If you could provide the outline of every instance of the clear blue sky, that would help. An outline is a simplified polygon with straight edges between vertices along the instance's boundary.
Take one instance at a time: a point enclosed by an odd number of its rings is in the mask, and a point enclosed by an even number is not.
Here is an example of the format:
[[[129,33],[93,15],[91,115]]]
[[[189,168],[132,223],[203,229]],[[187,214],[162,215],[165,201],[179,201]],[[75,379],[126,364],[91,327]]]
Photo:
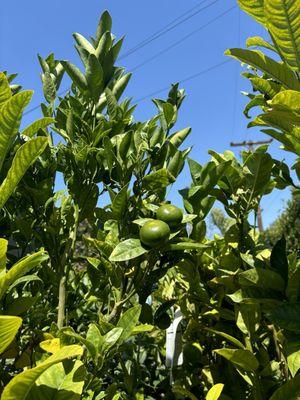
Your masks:
[[[41,85],[39,77],[40,69],[37,59],[37,52],[45,57],[53,51],[57,59],[67,59],[79,65],[79,60],[73,45],[72,32],[78,32],[86,36],[94,34],[100,14],[107,8],[113,17],[113,31],[117,37],[125,35],[123,54],[145,38],[200,2],[200,0],[156,0],[146,1],[130,0],[126,1],[114,0],[90,1],[74,0],[31,0],[23,1],[12,0],[2,4],[0,10],[0,70],[19,73],[18,81],[25,89],[34,89],[35,93],[30,108],[42,102]],[[221,67],[183,84],[187,94],[187,98],[182,108],[177,128],[191,126],[193,131],[186,144],[193,147],[191,157],[202,163],[210,159],[206,151],[211,148],[219,152],[228,149],[230,141],[257,140],[266,138],[257,130],[246,130],[247,121],[242,112],[246,100],[239,92],[248,88],[246,80],[239,75],[242,69],[237,62],[233,61]],[[161,56],[134,72],[131,82],[127,89],[127,96],[137,99],[225,60],[224,51],[230,47],[244,46],[245,40],[248,36],[264,34],[262,28],[237,8],[222,17]],[[190,33],[236,4],[236,0],[219,0],[213,5],[152,43],[119,62],[129,70]],[[263,201],[263,216],[265,225],[269,224],[275,217],[282,206],[282,200],[288,197],[288,192],[274,192]],[[136,112],[136,118],[148,119],[154,113],[154,106],[149,99],[140,103]],[[185,170],[170,194],[172,200],[179,204],[181,200],[176,190],[187,185],[190,180],[188,171]],[[270,148],[272,156],[292,162],[292,156],[278,149],[278,143],[273,143]],[[40,116],[41,112],[37,110],[24,118],[25,125]],[[68,79],[63,79],[62,88],[68,88]],[[156,97],[163,97],[166,93],[161,93]],[[207,0],[204,5],[210,4],[211,0]]]

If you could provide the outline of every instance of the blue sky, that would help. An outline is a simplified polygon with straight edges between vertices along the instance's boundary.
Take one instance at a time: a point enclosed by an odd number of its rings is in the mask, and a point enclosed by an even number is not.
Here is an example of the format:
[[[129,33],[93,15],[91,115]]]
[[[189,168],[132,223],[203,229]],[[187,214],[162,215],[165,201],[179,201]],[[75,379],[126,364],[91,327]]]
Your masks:
[[[30,107],[37,105],[42,101],[41,86],[39,77],[40,69],[37,59],[37,52],[45,57],[53,51],[57,59],[67,59],[79,65],[79,60],[73,45],[72,32],[79,32],[85,36],[94,34],[100,14],[107,8],[113,17],[113,31],[117,37],[125,35],[123,54],[147,37],[199,3],[201,0],[156,0],[146,1],[130,0],[126,1],[108,0],[97,1],[91,0],[85,2],[77,0],[27,0],[26,2],[12,0],[2,4],[0,11],[1,22],[0,29],[0,70],[19,73],[18,81],[25,89],[34,89],[35,93]],[[247,100],[239,93],[248,88],[246,80],[239,75],[242,70],[238,62],[233,61],[187,82],[182,85],[186,90],[187,98],[182,108],[176,129],[191,126],[193,130],[187,142],[187,146],[194,146],[190,156],[201,163],[208,161],[209,157],[207,151],[211,148],[219,152],[228,149],[230,141],[261,140],[267,138],[257,130],[248,130],[246,126],[248,122],[241,112]],[[255,35],[265,35],[261,27],[236,7],[221,18],[191,36],[164,54],[135,71],[126,92],[128,96],[137,99],[224,61],[224,51],[230,47],[244,46],[247,37]],[[146,60],[207,23],[236,4],[236,0],[219,0],[205,10],[140,50],[119,62],[130,71]],[[277,191],[264,199],[262,204],[264,224],[268,225],[275,217],[289,193]],[[154,114],[154,105],[148,99],[139,103],[135,118],[146,119]],[[187,185],[190,180],[188,171],[186,169],[170,193],[171,200],[179,204],[181,200],[176,190]],[[291,163],[293,159],[290,155],[279,149],[278,143],[274,143],[269,147],[273,156]],[[24,124],[30,123],[42,113],[38,110],[24,117]],[[62,88],[68,88],[68,79],[63,79]],[[156,97],[163,97],[166,92],[162,92]],[[206,0],[204,6],[214,1]]]

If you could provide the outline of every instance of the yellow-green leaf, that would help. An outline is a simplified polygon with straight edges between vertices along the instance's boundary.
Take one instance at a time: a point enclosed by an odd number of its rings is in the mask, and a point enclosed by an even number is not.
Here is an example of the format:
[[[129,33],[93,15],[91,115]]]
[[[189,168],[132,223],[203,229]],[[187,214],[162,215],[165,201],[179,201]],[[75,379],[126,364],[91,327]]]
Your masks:
[[[1,131],[0,140],[0,171],[7,152],[9,148],[16,136],[18,132],[20,124],[23,111],[29,102],[32,96],[33,92],[31,91],[24,91],[19,93],[12,97],[4,103],[0,109],[0,133]]]
[[[224,387],[224,385],[220,383],[219,384],[215,384],[209,391],[207,394],[206,399],[207,400],[218,400],[220,397]]]
[[[238,0],[238,3],[241,9],[243,10],[260,23],[264,25],[265,23],[264,4],[264,0]]]
[[[261,51],[244,49],[233,48],[226,51],[225,54],[232,57],[237,59],[267,74],[272,78],[282,83],[287,89],[296,90],[300,90],[300,83],[291,69],[283,63],[280,63],[267,56],[263,53]]]
[[[267,26],[270,33],[281,55],[290,67],[295,70],[300,71],[300,0],[264,0],[264,7]]]
[[[21,179],[29,167],[32,165],[45,149],[48,143],[48,139],[45,137],[38,137],[28,141],[19,148],[16,153],[11,166],[8,172],[7,176],[2,183],[0,187],[0,209],[2,208],[8,199],[15,189]],[[0,140],[0,155],[1,153],[1,138]]]
[[[28,400],[29,398],[30,391],[39,378],[48,368],[65,360],[70,358],[74,358],[82,355],[83,351],[82,347],[75,345],[70,345],[62,348],[44,361],[34,368],[25,371],[15,376],[8,384],[4,389],[2,395],[1,400]]]
[[[286,90],[275,95],[271,102],[272,105],[277,105],[286,107],[295,112],[300,113],[300,92],[291,90]]]
[[[6,256],[8,241],[2,238],[0,240],[0,275],[2,271],[5,270],[6,264]]]
[[[0,281],[0,300],[9,287],[9,286],[15,282],[19,278],[27,273],[33,268],[39,265],[48,258],[47,253],[43,250],[38,252],[27,256],[23,258],[11,267],[6,274],[1,276]]]
[[[47,126],[51,124],[55,121],[54,119],[49,117],[45,117],[37,120],[24,129],[21,133],[21,134],[26,136],[31,137],[35,135],[39,129],[43,129],[47,127]]]
[[[14,339],[17,332],[21,325],[22,321],[21,317],[11,316],[1,315],[0,318],[0,354],[9,346]]]
[[[220,349],[214,350],[214,352],[223,357],[232,363],[237,367],[241,368],[245,371],[251,372],[256,370],[259,366],[259,364],[256,358],[252,352],[248,350],[234,349],[222,348],[224,349]]]
[[[3,103],[11,98],[11,90],[6,75],[2,72],[0,72],[0,105],[4,104]]]

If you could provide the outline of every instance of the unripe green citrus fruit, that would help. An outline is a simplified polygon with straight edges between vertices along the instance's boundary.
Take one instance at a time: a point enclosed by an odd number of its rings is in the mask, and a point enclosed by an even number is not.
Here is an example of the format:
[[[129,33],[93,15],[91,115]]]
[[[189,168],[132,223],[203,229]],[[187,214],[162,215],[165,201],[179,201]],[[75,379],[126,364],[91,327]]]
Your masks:
[[[183,213],[181,209],[171,204],[165,204],[161,206],[160,206],[157,211],[156,213],[157,219],[163,221],[168,224],[170,228],[176,228],[181,224],[183,216]]]
[[[145,223],[142,227],[140,231],[140,239],[143,244],[152,248],[152,247],[156,247],[156,246],[165,244],[168,240],[170,235],[170,229],[168,225],[164,222],[159,220],[152,220],[154,221],[149,221]]]

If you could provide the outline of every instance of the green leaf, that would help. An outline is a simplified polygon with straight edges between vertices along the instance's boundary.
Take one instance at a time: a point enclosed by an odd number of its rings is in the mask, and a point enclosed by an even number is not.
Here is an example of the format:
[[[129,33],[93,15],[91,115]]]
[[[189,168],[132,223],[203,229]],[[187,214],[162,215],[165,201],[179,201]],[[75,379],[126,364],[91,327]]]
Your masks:
[[[112,92],[116,99],[119,100],[127,86],[132,75],[133,74],[129,73],[122,76],[122,77],[115,82]]]
[[[263,78],[256,76],[252,76],[254,77],[249,78],[254,88],[262,93],[267,95],[271,98],[273,98],[280,90],[280,86],[279,84]]]
[[[112,207],[113,217],[118,220],[122,218],[123,218],[124,215],[127,209],[127,204],[128,196],[127,191],[128,193],[128,184],[127,184],[120,190],[113,200],[112,205]]]
[[[285,352],[287,356],[287,359],[288,367],[293,377],[295,376],[300,368],[300,341],[298,340],[287,340],[285,347]]]
[[[88,64],[86,70],[86,77],[89,90],[95,102],[98,100],[102,92],[103,86],[103,71],[101,65],[98,60],[94,54],[91,54],[88,59]]]
[[[189,127],[186,128],[181,130],[177,132],[176,132],[169,137],[170,142],[176,147],[178,148],[183,142],[191,132],[191,128]]]
[[[55,399],[70,400],[80,400],[83,389],[86,372],[83,364],[79,359],[74,362],[68,360],[54,365],[48,368],[36,381],[32,389],[27,397],[27,400],[51,400]]]
[[[257,36],[253,36],[255,37],[249,37],[246,41],[246,46],[249,47],[263,47],[269,50],[276,51],[275,47],[271,44],[263,39],[264,38]]]
[[[222,337],[236,346],[242,349],[245,349],[245,347],[239,340],[228,334],[227,333],[212,329],[208,328],[205,328],[205,330],[206,330],[217,335]]]
[[[271,396],[270,400],[298,400],[300,399],[299,395],[300,391],[300,376],[296,376],[291,380],[282,385],[279,389],[278,388],[272,396]]]
[[[33,136],[37,133],[39,129],[43,129],[56,121],[54,119],[49,117],[45,117],[38,120],[37,120],[24,129],[21,133],[23,135],[31,138]]]
[[[246,106],[243,112],[244,114],[247,118],[251,118],[249,115],[249,111],[253,108],[258,106],[262,107],[266,105],[266,103],[265,99],[263,95],[257,95],[252,99],[251,99],[249,103]]]
[[[109,31],[110,33],[112,26],[112,19],[108,11],[104,11],[100,18],[97,29],[96,36],[96,41],[98,42],[104,33]]]
[[[142,247],[141,243],[139,239],[128,239],[124,241],[119,243],[115,248],[108,259],[113,262],[118,262],[125,261],[136,258],[146,253],[147,253],[148,250],[143,247]]]
[[[3,162],[6,156],[8,150],[13,142],[15,138],[18,133],[22,115],[24,109],[29,103],[33,93],[32,91],[24,91],[17,94],[12,97],[5,102],[0,109],[0,130],[1,134],[0,139],[0,170],[1,170]]]
[[[288,68],[285,64],[277,62],[264,54],[260,51],[256,51],[244,49],[233,48],[226,51],[225,54],[232,57],[237,59],[249,65],[262,71],[267,74],[274,79],[280,82],[288,89],[296,90],[300,90],[300,84],[292,70]]]
[[[1,355],[4,351],[11,343],[14,339],[22,323],[22,319],[18,317],[14,316],[12,316],[0,315],[0,353]]]
[[[274,106],[282,106],[286,107],[292,111],[297,112],[295,113],[300,113],[300,94],[298,91],[290,90],[286,90],[284,91],[279,93],[275,95],[270,103]]]
[[[169,173],[167,169],[163,168],[144,176],[143,181],[143,186],[146,190],[153,191],[163,189],[168,186],[175,181],[175,179],[172,174]]]
[[[249,170],[251,174],[246,174],[247,183],[251,191],[249,202],[250,203],[255,196],[263,192],[266,185],[270,184],[269,183],[271,172],[273,165],[273,161],[270,155],[266,153],[259,152],[255,152],[250,155],[246,160],[245,165]]]
[[[48,145],[48,139],[45,137],[38,137],[28,141],[20,147],[17,151],[15,155],[11,166],[8,172],[6,177],[2,183],[0,187],[0,209],[2,208],[10,196],[14,191],[19,182],[27,170],[36,160],[42,153]],[[0,146],[1,149],[1,143]]]
[[[181,386],[174,385],[172,391],[176,394],[178,394],[182,396],[186,399],[187,398],[191,400],[198,400],[196,396],[192,393],[186,389]]]
[[[284,237],[283,237],[279,240],[278,240],[272,250],[270,261],[271,266],[283,279],[287,284],[288,278],[288,261],[286,251],[286,241]]]
[[[140,315],[141,311],[141,307],[142,306],[138,305],[129,309],[123,313],[119,320],[116,327],[123,328],[122,334],[121,335],[119,341],[124,341],[128,339],[131,335],[139,320]]]
[[[224,384],[218,383],[219,384],[215,384],[209,391],[206,396],[206,400],[218,400],[220,397],[222,393],[224,386]]]
[[[1,107],[3,103],[10,99],[12,95],[8,80],[7,79],[6,75],[2,72],[0,72],[0,107]]]
[[[265,23],[264,2],[264,0],[238,0],[238,3],[241,9],[243,10],[260,23],[264,25]]]
[[[289,66],[300,73],[300,0],[264,0],[264,7],[268,29],[275,43],[280,54]]]
[[[95,49],[93,46],[85,37],[78,33],[74,33],[73,36],[79,46],[81,47],[90,54],[95,54]]]
[[[65,70],[72,80],[75,85],[82,91],[85,92],[88,88],[88,84],[86,79],[82,72],[74,65],[71,63],[67,61],[61,61],[62,64]]]
[[[4,389],[2,395],[1,400],[28,400],[30,391],[38,379],[48,368],[65,360],[70,358],[74,358],[82,355],[83,351],[81,347],[77,345],[70,345],[62,348],[55,353],[37,366],[31,369],[26,370],[13,378]]]
[[[91,323],[89,326],[89,328],[86,336],[86,340],[94,345],[97,351],[98,352],[99,352],[104,342],[104,338],[101,334],[99,329],[95,323]]]
[[[38,252],[27,256],[23,258],[11,267],[6,274],[0,277],[0,299],[2,298],[8,288],[18,279],[22,276],[28,273],[30,270],[39,265],[43,262],[48,259],[48,255],[46,254],[44,250]]]
[[[238,349],[239,350],[233,349],[227,349],[226,348],[222,349],[214,350],[214,352],[223,357],[232,363],[237,367],[242,368],[244,371],[251,372],[255,371],[259,366],[259,364],[256,358],[251,351]]]
[[[239,274],[238,278],[240,285],[245,286],[255,286],[264,289],[270,289],[279,291],[283,292],[285,288],[285,283],[281,276],[276,272],[262,268],[258,267],[256,268],[250,269]]]
[[[104,353],[108,352],[119,340],[122,340],[121,337],[123,333],[123,328],[119,327],[115,327],[117,328],[114,328],[105,334],[103,342],[101,349]]]
[[[281,328],[300,333],[300,303],[283,303],[283,304],[274,309],[270,314],[269,312],[269,317],[273,323],[277,325]]]
[[[0,238],[0,277],[2,271],[5,270],[6,264],[6,255],[8,243],[8,241],[4,239]]]
[[[44,74],[42,74],[43,91],[45,99],[50,103],[54,101],[56,97],[56,88],[52,73],[46,71]]]

